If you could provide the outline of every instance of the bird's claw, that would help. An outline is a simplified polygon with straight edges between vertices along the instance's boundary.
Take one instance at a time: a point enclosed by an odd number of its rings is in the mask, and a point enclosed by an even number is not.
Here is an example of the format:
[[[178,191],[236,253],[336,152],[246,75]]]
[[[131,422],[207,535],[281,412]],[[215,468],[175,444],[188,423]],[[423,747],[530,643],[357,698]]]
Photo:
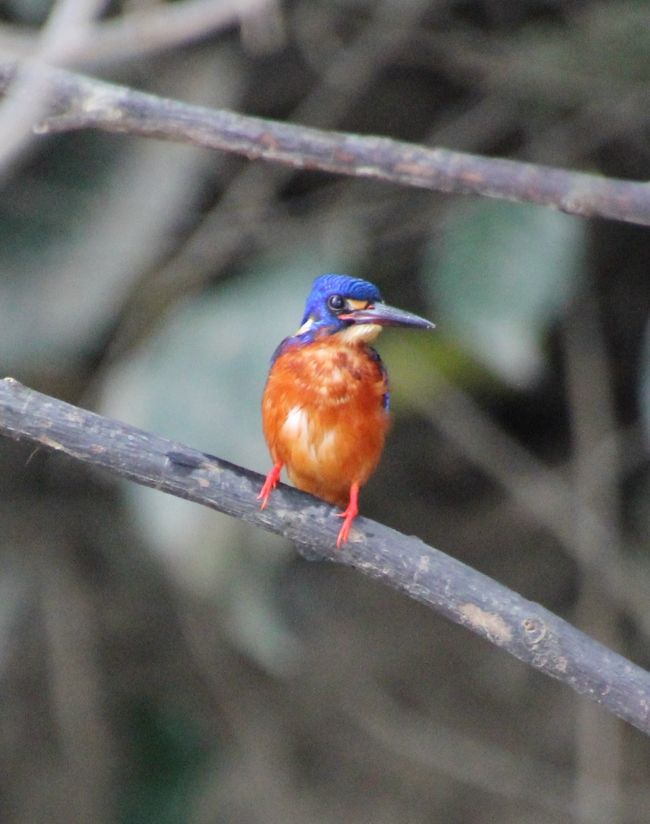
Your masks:
[[[351,528],[354,517],[355,516],[349,517],[345,513],[341,513],[337,516],[345,518],[338,535],[336,544],[336,548],[339,549],[348,541]]]
[[[344,512],[337,513],[337,517],[343,518],[344,520],[338,535],[336,545],[339,550],[348,540],[353,522],[359,512],[358,505],[359,483],[353,483],[350,489],[350,496],[348,505]]]
[[[283,464],[279,463],[274,465],[266,477],[264,484],[256,499],[262,501],[260,508],[262,510],[266,508],[270,495],[277,485],[279,481]]]

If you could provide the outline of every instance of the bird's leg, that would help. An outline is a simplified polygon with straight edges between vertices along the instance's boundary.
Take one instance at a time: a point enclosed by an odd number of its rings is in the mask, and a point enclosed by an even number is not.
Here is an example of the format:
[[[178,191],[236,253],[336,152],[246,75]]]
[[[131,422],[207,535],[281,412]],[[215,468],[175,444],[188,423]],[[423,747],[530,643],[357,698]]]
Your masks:
[[[338,549],[348,541],[350,530],[353,522],[359,511],[358,506],[359,484],[355,482],[351,485],[350,490],[348,506],[344,512],[338,514],[338,516],[344,519],[343,523],[339,532],[336,545]]]
[[[277,462],[267,475],[263,486],[257,497],[257,500],[263,500],[259,509],[263,509],[267,506],[269,497],[272,492],[278,484],[283,466],[283,462]]]

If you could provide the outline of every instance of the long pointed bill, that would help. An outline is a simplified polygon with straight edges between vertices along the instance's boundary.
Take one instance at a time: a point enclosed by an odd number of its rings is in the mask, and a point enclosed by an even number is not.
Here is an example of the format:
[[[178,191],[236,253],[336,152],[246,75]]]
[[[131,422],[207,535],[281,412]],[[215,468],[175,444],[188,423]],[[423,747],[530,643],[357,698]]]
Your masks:
[[[358,309],[339,315],[339,319],[351,321],[356,324],[372,324],[382,326],[395,326],[412,327],[426,329],[434,329],[436,325],[429,321],[412,313],[381,303],[377,303],[366,308]]]

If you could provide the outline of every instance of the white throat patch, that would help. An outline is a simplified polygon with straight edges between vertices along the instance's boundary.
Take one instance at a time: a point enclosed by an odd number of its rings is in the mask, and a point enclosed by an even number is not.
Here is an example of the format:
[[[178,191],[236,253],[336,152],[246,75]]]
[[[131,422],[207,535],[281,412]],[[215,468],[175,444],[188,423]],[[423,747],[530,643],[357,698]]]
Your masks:
[[[336,333],[334,337],[347,344],[362,342],[370,342],[376,339],[382,329],[381,325],[367,323],[369,324],[354,324]]]

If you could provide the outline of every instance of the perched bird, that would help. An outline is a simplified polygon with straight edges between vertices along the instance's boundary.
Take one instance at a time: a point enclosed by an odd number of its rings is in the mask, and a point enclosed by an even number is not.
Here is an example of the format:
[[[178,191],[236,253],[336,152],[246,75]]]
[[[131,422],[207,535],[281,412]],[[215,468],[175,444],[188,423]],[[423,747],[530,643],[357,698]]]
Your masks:
[[[339,274],[327,274],[316,278],[309,295],[301,325],[296,333],[282,341],[274,353],[262,400],[263,430],[274,463],[258,496],[264,509],[284,467],[295,486],[345,509],[340,515],[343,519],[337,542],[338,548],[348,540],[352,523],[358,512],[358,495],[379,461],[389,424],[389,391],[386,371],[378,354],[370,345],[384,326],[400,326],[433,329],[434,325],[419,316],[385,305],[377,287],[369,282]]]

